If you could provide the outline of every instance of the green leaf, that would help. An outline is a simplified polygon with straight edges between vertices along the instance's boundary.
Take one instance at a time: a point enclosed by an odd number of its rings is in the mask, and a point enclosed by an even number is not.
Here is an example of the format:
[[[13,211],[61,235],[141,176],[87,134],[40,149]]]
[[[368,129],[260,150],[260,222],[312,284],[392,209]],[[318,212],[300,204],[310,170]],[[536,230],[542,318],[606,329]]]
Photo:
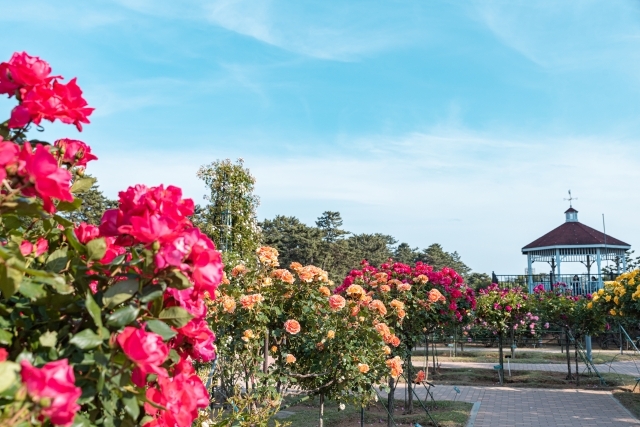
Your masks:
[[[45,268],[50,271],[58,273],[65,268],[68,261],[67,252],[68,251],[67,247],[63,247],[52,252],[47,258],[45,264]]]
[[[125,406],[125,411],[135,420],[137,419],[140,413],[140,407],[137,399],[134,394],[127,393],[121,398]]]
[[[76,198],[71,202],[61,201],[57,204],[56,209],[61,212],[71,212],[77,210],[82,204],[82,199],[78,198]]]
[[[74,225],[75,224],[71,221],[57,214],[54,214],[54,218],[57,222],[65,227],[70,227]]]
[[[192,287],[193,285],[186,275],[179,271],[174,271],[169,277],[169,286],[176,289],[182,290],[187,289]]]
[[[63,295],[67,295],[73,293],[74,287],[66,283],[63,277],[59,276],[54,276],[46,277],[40,276],[36,276],[31,279],[35,282],[47,284],[51,286],[57,293]]]
[[[5,361],[0,363],[0,393],[1,393],[8,389],[18,382],[19,380],[20,365],[14,362],[9,361]]]
[[[91,293],[92,292],[87,292],[85,302],[85,306],[94,321],[99,330],[103,326],[101,316],[101,312],[100,308],[95,301]]]
[[[142,290],[140,300],[143,304],[161,297],[164,293],[163,287],[158,285],[147,285]]]
[[[120,327],[127,325],[133,322],[137,317],[139,312],[139,308],[129,305],[119,309],[110,315],[107,319],[107,325],[111,326]]]
[[[128,280],[117,282],[104,293],[102,300],[104,305],[109,308],[113,308],[122,303],[130,299],[137,292],[139,285],[138,280],[128,279]]]
[[[29,279],[24,278],[21,283],[19,288],[19,292],[24,296],[28,298],[33,301],[43,298],[47,295],[47,292],[42,284],[38,284]]]
[[[69,342],[74,345],[83,350],[91,349],[97,347],[102,344],[102,338],[96,334],[92,329],[86,329],[74,335]]]
[[[98,261],[103,258],[106,252],[107,247],[105,238],[99,238],[89,241],[86,245],[88,254],[88,258],[91,260]]]
[[[73,228],[68,228],[65,230],[65,234],[69,243],[75,250],[81,254],[82,254],[86,253],[86,249],[84,245],[81,244],[77,238],[77,237]]]
[[[180,328],[186,325],[194,316],[189,313],[188,311],[181,307],[173,306],[175,307],[170,307],[161,311],[159,315],[159,319],[164,321],[170,325],[175,327]]]
[[[4,264],[0,264],[0,291],[2,291],[3,296],[7,299],[11,298],[19,288],[23,275],[20,271]]]
[[[88,177],[84,177],[76,179],[71,187],[70,191],[73,193],[82,193],[90,189],[96,181],[96,178]]]
[[[76,413],[75,416],[73,423],[71,427],[91,427],[92,424],[84,416],[79,413]]]
[[[164,322],[160,320],[153,319],[146,322],[147,327],[153,332],[159,335],[166,341],[167,341],[174,337],[177,333],[169,326]]]
[[[57,343],[57,332],[55,331],[47,331],[40,336],[39,339],[40,344],[44,347],[50,348],[54,347]]]
[[[7,345],[11,345],[13,337],[13,335],[9,332],[4,330],[0,330],[0,343],[3,344]]]

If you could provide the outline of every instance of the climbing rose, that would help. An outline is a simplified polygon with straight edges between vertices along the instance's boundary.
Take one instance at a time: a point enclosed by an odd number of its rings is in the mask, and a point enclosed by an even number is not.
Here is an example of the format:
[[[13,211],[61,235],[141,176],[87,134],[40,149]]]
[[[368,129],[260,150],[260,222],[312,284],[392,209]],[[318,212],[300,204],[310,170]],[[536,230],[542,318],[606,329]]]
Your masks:
[[[44,399],[39,418],[43,420],[48,417],[53,424],[61,426],[71,426],[76,413],[81,407],[76,403],[82,393],[81,389],[75,386],[75,380],[73,369],[68,363],[67,358],[45,364],[42,368],[35,368],[28,360],[24,359],[21,362],[21,377],[26,386],[28,393],[35,402],[40,402]]]

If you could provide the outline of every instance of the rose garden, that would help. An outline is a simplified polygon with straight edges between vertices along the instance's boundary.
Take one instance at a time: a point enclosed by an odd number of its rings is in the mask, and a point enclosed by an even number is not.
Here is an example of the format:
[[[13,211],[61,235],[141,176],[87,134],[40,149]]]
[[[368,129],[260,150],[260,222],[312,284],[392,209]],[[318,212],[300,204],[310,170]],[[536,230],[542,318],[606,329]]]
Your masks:
[[[0,426],[117,426],[178,427],[199,426],[423,425],[462,426],[468,422],[470,403],[435,400],[433,390],[463,386],[614,388],[627,397],[620,399],[634,411],[639,402],[631,392],[632,377],[591,372],[594,360],[583,360],[582,340],[614,330],[625,331],[640,323],[640,281],[635,270],[624,272],[593,293],[576,294],[560,283],[532,288],[487,283],[471,286],[464,274],[446,266],[437,269],[425,262],[357,260],[343,277],[334,277],[318,266],[281,261],[277,245],[268,246],[257,231],[238,234],[235,245],[219,230],[209,231],[192,199],[184,198],[178,187],[133,185],[119,193],[117,205],[99,213],[99,224],[76,220],[96,181],[90,175],[92,162],[100,161],[87,142],[71,139],[40,141],[38,132],[51,121],[72,125],[81,131],[93,112],[76,81],[57,76],[45,60],[20,52],[0,64],[0,93],[16,102],[0,128],[0,172],[3,184],[0,199]],[[522,350],[516,343],[538,343],[554,335],[564,351],[555,360],[565,371],[539,384],[539,377],[511,376],[511,363],[548,354]],[[494,365],[494,369],[462,372],[438,362],[448,358],[452,362],[473,358]],[[220,176],[205,169],[200,172],[212,186]],[[475,344],[479,342],[497,343],[497,354]],[[628,346],[623,336],[618,347]]]

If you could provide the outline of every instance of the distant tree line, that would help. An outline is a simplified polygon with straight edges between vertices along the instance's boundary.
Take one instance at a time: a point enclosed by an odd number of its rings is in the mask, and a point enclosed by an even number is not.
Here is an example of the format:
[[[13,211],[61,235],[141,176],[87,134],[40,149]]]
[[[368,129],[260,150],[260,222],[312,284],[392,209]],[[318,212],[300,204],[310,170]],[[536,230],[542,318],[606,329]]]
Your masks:
[[[281,265],[288,265],[294,261],[304,264],[314,264],[329,272],[331,279],[340,281],[350,270],[358,267],[364,258],[372,264],[378,265],[391,259],[407,264],[412,264],[421,260],[437,269],[450,266],[470,281],[470,285],[478,287],[490,284],[490,277],[482,273],[472,273],[470,268],[464,263],[457,252],[446,252],[440,244],[435,243],[422,250],[407,243],[400,243],[392,236],[380,233],[367,234],[369,233],[355,234],[342,229],[343,221],[339,212],[325,211],[312,226],[303,223],[296,217],[279,215],[272,219],[267,219],[260,223],[263,243],[279,250]]]
[[[209,189],[209,195],[205,198],[208,203],[196,206],[192,221],[225,252],[225,259],[234,261],[249,260],[257,247],[263,245],[275,247],[279,252],[280,265],[286,266],[295,261],[304,265],[313,264],[329,272],[330,278],[339,283],[351,269],[359,268],[362,259],[376,266],[391,259],[409,265],[421,260],[439,270],[446,266],[452,268],[465,277],[468,285],[477,289],[489,285],[491,281],[490,275],[472,272],[456,251],[448,252],[437,242],[423,249],[411,246],[404,242],[400,243],[392,236],[381,233],[367,233],[355,234],[343,229],[343,221],[339,212],[326,211],[316,220],[315,225],[307,225],[294,216],[278,215],[274,218],[258,222],[256,212],[260,200],[253,194],[255,180],[241,158],[234,163],[227,159],[202,166],[197,175]],[[117,206],[117,202],[104,197],[96,182],[85,195],[81,208],[68,218],[76,222],[83,221],[98,225],[105,210]]]

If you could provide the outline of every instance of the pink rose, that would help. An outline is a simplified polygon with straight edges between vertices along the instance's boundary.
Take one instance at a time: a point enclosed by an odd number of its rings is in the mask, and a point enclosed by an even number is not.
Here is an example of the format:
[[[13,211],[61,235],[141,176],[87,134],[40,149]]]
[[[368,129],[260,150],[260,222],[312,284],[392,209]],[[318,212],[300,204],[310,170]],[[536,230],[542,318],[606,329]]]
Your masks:
[[[203,319],[193,319],[183,327],[177,330],[179,334],[178,342],[181,342],[181,348],[183,339],[185,344],[189,344],[186,352],[197,361],[205,362],[213,360],[215,357],[215,348],[214,343],[215,337],[213,333],[210,329],[207,322]]]
[[[82,222],[74,229],[75,234],[78,239],[80,243],[85,244],[94,239],[100,237],[100,232],[99,228],[93,225]]]
[[[47,251],[48,249],[48,241],[45,239],[41,237],[36,241],[35,248],[35,256],[37,257],[41,255]]]
[[[23,256],[27,256],[31,254],[33,251],[33,245],[30,241],[26,240],[23,240],[20,245],[20,251]]]
[[[127,326],[117,337],[117,341],[123,350],[126,356],[139,367],[144,374],[154,373],[163,376],[167,375],[166,370],[160,366],[167,358],[170,350],[160,335],[130,326]]]
[[[90,161],[97,160],[97,157],[91,153],[91,148],[85,143],[79,140],[67,139],[66,138],[55,141],[54,145],[64,151],[62,158],[63,162],[76,166],[85,166]]]
[[[21,364],[22,368],[21,374],[22,380],[26,387],[28,393],[35,402],[39,402],[43,399],[47,399],[39,415],[40,421],[49,418],[53,424],[66,427],[72,425],[76,413],[81,407],[76,403],[82,393],[81,389],[75,386],[75,379],[72,367],[68,363],[67,358],[47,363],[40,369],[33,367],[28,360],[22,360]]]
[[[8,353],[6,349],[2,348],[0,348],[0,362],[2,362],[6,361],[8,357]]]

